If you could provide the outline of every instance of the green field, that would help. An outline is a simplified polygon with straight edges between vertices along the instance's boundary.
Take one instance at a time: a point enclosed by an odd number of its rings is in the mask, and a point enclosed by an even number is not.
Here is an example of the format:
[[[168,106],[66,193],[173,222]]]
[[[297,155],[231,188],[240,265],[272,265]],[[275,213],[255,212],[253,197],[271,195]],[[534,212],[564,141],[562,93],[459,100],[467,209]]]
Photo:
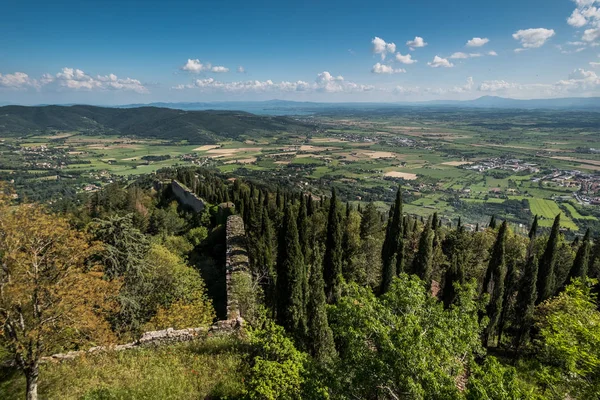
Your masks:
[[[532,214],[539,216],[539,226],[548,227],[552,226],[554,218],[559,214],[561,214],[561,226],[573,230],[578,230],[577,225],[567,216],[561,211],[557,203],[551,200],[536,198],[528,198]]]
[[[598,219],[593,216],[585,216],[580,214],[572,204],[568,203],[562,203],[562,206],[566,208],[570,214],[572,218],[579,220],[596,220]]]

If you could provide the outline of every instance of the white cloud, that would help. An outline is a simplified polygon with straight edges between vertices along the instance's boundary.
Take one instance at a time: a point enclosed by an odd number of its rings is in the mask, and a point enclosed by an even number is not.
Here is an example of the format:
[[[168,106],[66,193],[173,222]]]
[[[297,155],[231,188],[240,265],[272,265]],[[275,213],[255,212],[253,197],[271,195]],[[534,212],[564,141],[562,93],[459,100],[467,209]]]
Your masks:
[[[555,35],[555,31],[553,29],[537,28],[531,28],[533,29],[520,30],[516,32],[512,35],[514,39],[520,41],[523,48],[538,48],[542,46],[549,39]]]
[[[51,88],[63,90],[67,89],[76,91],[107,90],[131,91],[139,93],[148,93],[148,89],[138,80],[130,78],[120,78],[113,74],[92,76],[79,69],[65,67],[61,71],[54,75],[48,74],[44,74],[38,79],[31,78],[26,73],[18,72],[11,74],[0,75],[0,88],[21,89],[34,88],[40,90],[47,88]]]
[[[224,73],[229,72],[229,68],[227,68],[223,66],[214,66],[211,68],[211,72],[218,73]]]
[[[441,67],[450,68],[454,66],[455,65],[448,61],[448,59],[442,58],[436,55],[433,60],[432,62],[428,62],[428,66],[435,68]]]
[[[396,50],[396,45],[393,43],[387,43],[382,39],[378,37],[374,37],[371,42],[373,46],[372,50],[374,54],[380,54],[383,61],[386,57],[386,53],[394,53]]]
[[[566,79],[553,83],[547,84],[543,83],[523,84],[498,80],[486,81],[482,82],[478,88],[479,91],[490,92],[498,92],[513,97],[529,98],[540,97],[561,97],[573,95],[597,95],[600,90],[600,78],[595,72],[582,69],[575,69]]]
[[[481,83],[478,89],[480,91],[490,92],[494,92],[516,87],[518,85],[502,80],[492,80],[488,81],[485,81]]]
[[[410,40],[406,42],[406,45],[412,50],[414,50],[414,48],[420,48],[424,47],[428,45],[428,43],[426,43],[422,37],[417,36],[413,39],[415,40]]]
[[[587,19],[583,15],[579,9],[575,9],[567,20],[567,23],[572,26],[578,28],[582,27],[588,23]]]
[[[483,38],[475,37],[470,40],[467,41],[466,46],[469,47],[480,47],[486,44],[490,41],[488,38]]]
[[[587,42],[591,42],[595,40],[599,37],[600,37],[600,28],[595,28],[591,29],[586,29],[582,37],[582,40]]]
[[[52,81],[46,74],[45,78],[48,84],[54,82],[60,87],[75,90],[114,90],[133,91],[139,93],[148,93],[148,89],[138,80],[130,78],[126,78],[122,79],[113,74],[103,76],[98,74],[95,78],[78,69],[68,68],[63,68],[61,72],[57,73]]]
[[[396,53],[396,55],[395,57],[397,61],[403,64],[412,64],[417,62],[417,60],[412,59],[412,55],[411,54],[403,55],[400,53]]]
[[[198,59],[188,59],[187,63],[180,68],[181,70],[193,73],[199,73],[203,71],[209,70],[211,67],[210,63],[206,64],[204,64]]]
[[[246,71],[244,67],[242,66],[238,66],[237,68],[237,72],[240,73],[245,73]]]
[[[598,67],[600,67],[600,62],[589,62],[589,65],[595,68]]]
[[[373,73],[380,74],[389,74],[404,73],[407,71],[404,69],[395,69],[391,66],[379,63],[376,63],[372,68],[371,72]]]
[[[452,59],[464,59],[469,58],[469,55],[465,53],[461,52],[455,52],[449,57]]]
[[[222,66],[212,66],[211,63],[203,63],[198,59],[188,59],[186,64],[181,67],[180,66],[180,70],[196,74],[206,71],[217,73],[224,73],[229,71],[229,68]]]
[[[494,50],[490,51],[487,53],[489,56],[496,56],[499,55],[495,52],[497,51],[492,51]]]
[[[456,86],[448,90],[448,92],[453,93],[462,93],[469,92],[473,89],[475,85],[473,77],[468,77],[467,80],[466,84],[462,86]]]
[[[2,75],[0,73],[0,88],[20,89],[24,89],[34,87],[38,87],[38,83],[36,80],[29,77],[28,74],[21,72],[14,72],[16,73]]]
[[[325,71],[317,75],[313,83],[302,81],[298,81],[294,82],[284,81],[276,83],[271,80],[261,81],[257,80],[226,82],[218,81],[213,78],[201,79],[195,80],[192,84],[175,86],[174,89],[200,89],[204,91],[218,91],[232,93],[257,92],[318,92],[333,93],[342,92],[346,93],[361,92],[365,92],[373,90],[374,86],[359,84],[345,80],[342,76],[333,76],[329,72]]]
[[[453,59],[463,59],[480,57],[483,55],[480,53],[467,53],[469,54],[462,52],[455,52],[448,58]]]

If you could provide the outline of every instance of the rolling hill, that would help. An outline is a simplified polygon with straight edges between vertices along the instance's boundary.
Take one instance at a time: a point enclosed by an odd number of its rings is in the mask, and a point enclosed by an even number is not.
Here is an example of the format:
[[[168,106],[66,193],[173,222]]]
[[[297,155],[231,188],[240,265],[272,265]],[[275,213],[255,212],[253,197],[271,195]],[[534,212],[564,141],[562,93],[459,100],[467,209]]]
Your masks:
[[[167,108],[148,107],[130,108],[111,108],[82,105],[72,106],[42,106],[36,107],[10,106],[0,107],[0,136],[8,137],[23,136],[58,131],[79,131],[86,134],[114,134],[122,136],[129,136],[175,140],[186,140],[193,144],[213,143],[220,139],[229,138],[236,138],[242,135],[247,135],[283,132],[302,133],[312,131],[314,127],[286,117],[261,116],[239,111],[210,110],[202,111],[189,111]]]

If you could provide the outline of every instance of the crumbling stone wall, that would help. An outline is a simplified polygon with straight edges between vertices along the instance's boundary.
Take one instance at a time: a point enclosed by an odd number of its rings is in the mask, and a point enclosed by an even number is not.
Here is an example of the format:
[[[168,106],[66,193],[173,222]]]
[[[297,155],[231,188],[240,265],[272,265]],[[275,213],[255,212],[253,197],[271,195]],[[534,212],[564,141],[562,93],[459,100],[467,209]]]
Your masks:
[[[176,180],[172,180],[171,185],[172,190],[173,194],[178,201],[183,205],[189,207],[192,211],[197,212],[201,212],[205,207],[204,201],[200,198],[188,188],[184,185]]]
[[[61,353],[42,358],[42,362],[54,362],[70,360],[85,354],[90,354],[107,351],[120,351],[144,347],[166,345],[181,342],[185,342],[195,340],[202,340],[208,337],[219,335],[230,335],[238,333],[243,324],[243,319],[233,319],[235,320],[220,321],[209,327],[189,328],[177,330],[170,328],[164,330],[144,332],[138,341],[124,344],[108,346],[99,346],[93,347],[87,350],[76,351],[72,351],[65,353]]]
[[[243,219],[238,215],[232,215],[227,218],[226,227],[226,266],[227,320],[235,320],[244,316],[244,312],[246,308],[244,302],[248,300],[239,295],[247,291],[242,288],[237,288],[236,285],[251,285],[252,279],[249,268],[249,261],[247,249],[245,231]]]

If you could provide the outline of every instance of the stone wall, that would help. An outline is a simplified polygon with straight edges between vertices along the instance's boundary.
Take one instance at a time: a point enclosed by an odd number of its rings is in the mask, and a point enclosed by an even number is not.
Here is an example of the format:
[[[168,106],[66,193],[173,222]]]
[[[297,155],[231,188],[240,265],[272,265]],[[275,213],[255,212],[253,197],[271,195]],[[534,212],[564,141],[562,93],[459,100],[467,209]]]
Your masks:
[[[180,204],[189,207],[192,211],[197,212],[201,212],[205,207],[204,201],[200,198],[187,187],[176,180],[172,180],[171,185],[172,190],[173,194]]]
[[[227,320],[234,320],[240,317],[244,317],[243,312],[245,308],[242,303],[244,299],[240,298],[239,294],[245,292],[242,288],[236,288],[235,285],[244,285],[251,284],[252,279],[249,269],[249,261],[246,242],[244,223],[240,215],[232,215],[227,218],[226,227],[226,266]]]
[[[184,342],[196,340],[202,340],[208,337],[219,335],[228,335],[237,334],[243,325],[243,319],[234,319],[236,320],[219,321],[210,327],[190,328],[177,330],[170,328],[163,330],[145,332],[137,341],[125,344],[106,346],[99,346],[91,348],[87,350],[76,351],[72,351],[65,353],[61,353],[42,358],[41,362],[56,362],[60,361],[71,360],[82,355],[108,351],[120,351],[144,347],[167,345],[180,342]]]

